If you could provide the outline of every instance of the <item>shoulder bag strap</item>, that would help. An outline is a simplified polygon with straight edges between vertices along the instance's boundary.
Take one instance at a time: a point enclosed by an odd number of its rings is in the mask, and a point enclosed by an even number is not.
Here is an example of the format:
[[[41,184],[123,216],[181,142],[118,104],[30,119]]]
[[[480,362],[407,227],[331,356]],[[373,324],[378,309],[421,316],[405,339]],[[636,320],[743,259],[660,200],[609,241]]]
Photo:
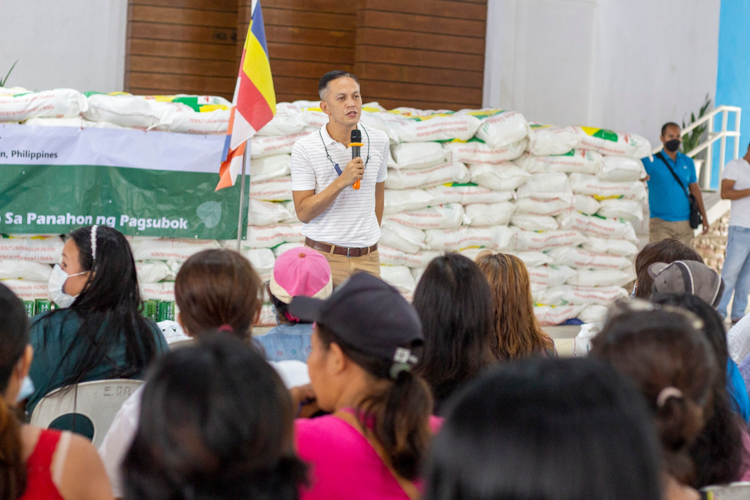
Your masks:
[[[678,183],[683,189],[689,200],[690,198],[690,194],[688,190],[679,178],[667,160],[661,152],[658,152],[655,156],[662,160],[669,170],[672,175]]]
[[[382,446],[372,437],[370,433],[365,433],[360,422],[354,414],[341,410],[337,410],[333,415],[347,423],[361,434],[365,438],[375,451],[383,463],[388,469],[410,500],[420,500],[420,493],[414,482],[403,477],[394,470]]]

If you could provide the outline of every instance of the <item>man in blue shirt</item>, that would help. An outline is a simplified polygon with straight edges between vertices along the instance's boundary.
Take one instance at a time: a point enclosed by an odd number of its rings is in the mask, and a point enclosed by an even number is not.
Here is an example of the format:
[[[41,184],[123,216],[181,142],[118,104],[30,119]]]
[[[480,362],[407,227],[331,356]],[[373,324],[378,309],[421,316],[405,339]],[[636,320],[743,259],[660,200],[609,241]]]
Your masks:
[[[664,146],[659,155],[642,159],[643,164],[648,174],[649,200],[651,218],[649,223],[650,243],[668,238],[678,238],[691,247],[694,234],[689,222],[690,218],[690,204],[686,189],[696,198],[703,220],[703,235],[708,232],[709,226],[699,185],[698,185],[694,162],[691,158],[678,151],[681,143],[681,129],[677,124],[670,122],[663,125],[660,139]],[[679,184],[670,171],[669,166],[680,180]]]

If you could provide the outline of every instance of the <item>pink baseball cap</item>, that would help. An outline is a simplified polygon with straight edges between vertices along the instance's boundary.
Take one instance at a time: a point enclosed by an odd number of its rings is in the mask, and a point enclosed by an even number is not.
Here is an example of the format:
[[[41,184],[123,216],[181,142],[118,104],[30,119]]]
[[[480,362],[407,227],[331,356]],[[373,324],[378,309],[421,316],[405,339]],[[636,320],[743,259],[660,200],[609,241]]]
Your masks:
[[[310,248],[301,246],[285,251],[276,259],[269,285],[270,292],[279,300],[284,303],[289,304],[294,296],[301,296],[325,299],[331,295],[333,288],[330,268],[325,256]]]

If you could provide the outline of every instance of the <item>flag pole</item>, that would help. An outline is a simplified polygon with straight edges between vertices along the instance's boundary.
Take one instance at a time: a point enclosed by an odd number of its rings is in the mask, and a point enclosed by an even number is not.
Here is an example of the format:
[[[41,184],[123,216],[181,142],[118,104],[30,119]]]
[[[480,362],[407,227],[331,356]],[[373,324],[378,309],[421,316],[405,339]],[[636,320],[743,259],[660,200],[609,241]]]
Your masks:
[[[247,153],[248,149],[246,144],[245,150],[243,154],[241,179],[240,188],[239,218],[238,223],[238,233],[236,247],[237,252],[241,252],[241,244],[243,224],[244,197],[245,177],[246,171]]]

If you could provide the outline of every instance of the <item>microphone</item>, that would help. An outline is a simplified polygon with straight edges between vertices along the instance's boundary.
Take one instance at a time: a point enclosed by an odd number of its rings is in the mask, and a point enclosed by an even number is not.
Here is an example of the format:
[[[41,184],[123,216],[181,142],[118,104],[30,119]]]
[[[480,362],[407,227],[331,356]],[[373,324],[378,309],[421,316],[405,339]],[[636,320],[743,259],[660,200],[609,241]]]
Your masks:
[[[350,146],[352,149],[352,160],[360,156],[360,149],[363,145],[362,141],[361,130],[355,129],[351,131],[350,141],[351,140]],[[353,185],[353,189],[357,190],[360,189],[360,180],[357,180]]]

